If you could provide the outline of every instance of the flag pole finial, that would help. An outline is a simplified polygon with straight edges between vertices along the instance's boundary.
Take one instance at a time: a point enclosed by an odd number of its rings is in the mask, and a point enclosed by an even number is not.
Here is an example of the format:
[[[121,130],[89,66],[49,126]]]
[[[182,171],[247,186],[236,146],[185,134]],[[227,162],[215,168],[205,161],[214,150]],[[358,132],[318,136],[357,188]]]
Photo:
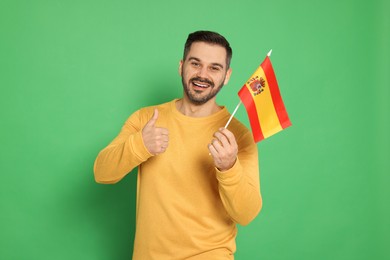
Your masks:
[[[272,52],[272,49],[268,52],[267,56],[270,57]]]

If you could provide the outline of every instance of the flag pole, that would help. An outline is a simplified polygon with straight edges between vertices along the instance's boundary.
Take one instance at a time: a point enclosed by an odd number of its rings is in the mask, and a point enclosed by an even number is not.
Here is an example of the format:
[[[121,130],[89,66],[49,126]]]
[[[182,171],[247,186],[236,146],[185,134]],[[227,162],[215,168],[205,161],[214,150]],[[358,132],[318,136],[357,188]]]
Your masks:
[[[229,119],[224,128],[226,129],[230,123],[233,117],[237,111],[242,102],[241,99],[240,101],[237,105],[235,109]]]
[[[229,119],[224,128],[226,129],[230,123],[233,117],[237,111],[242,102],[241,99],[240,101],[237,105],[235,109]],[[267,54],[268,57],[270,57],[272,53],[272,48]]]

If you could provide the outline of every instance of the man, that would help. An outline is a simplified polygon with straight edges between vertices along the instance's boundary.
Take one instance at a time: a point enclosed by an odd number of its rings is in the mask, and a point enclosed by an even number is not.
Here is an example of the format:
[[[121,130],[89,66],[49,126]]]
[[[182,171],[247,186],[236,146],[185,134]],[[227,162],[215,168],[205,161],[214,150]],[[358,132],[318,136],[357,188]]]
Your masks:
[[[116,183],[134,168],[138,166],[136,225],[133,259],[138,260],[159,259],[234,259],[233,255],[236,249],[235,240],[237,232],[236,224],[246,225],[259,213],[262,203],[260,191],[257,147],[249,130],[234,118],[227,129],[222,128],[231,116],[225,107],[217,105],[216,96],[219,91],[229,80],[232,71],[230,65],[232,51],[226,39],[217,33],[206,31],[199,31],[190,34],[185,45],[183,59],[180,63],[179,68],[183,86],[183,97],[161,105],[140,109],[129,117],[118,136],[104,149],[99,153],[94,166],[95,179],[99,183]]]

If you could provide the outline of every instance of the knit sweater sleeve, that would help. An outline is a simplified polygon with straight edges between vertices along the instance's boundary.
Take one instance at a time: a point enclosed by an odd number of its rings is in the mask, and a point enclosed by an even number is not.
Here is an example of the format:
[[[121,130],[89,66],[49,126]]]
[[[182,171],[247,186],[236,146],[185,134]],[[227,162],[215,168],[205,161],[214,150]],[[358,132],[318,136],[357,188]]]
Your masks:
[[[143,125],[141,116],[140,115],[140,111],[137,111],[127,119],[118,136],[105,148],[98,154],[94,164],[94,174],[96,182],[104,184],[111,184],[116,183],[124,177],[134,168],[152,156],[148,151],[144,144],[142,136],[142,129]]]
[[[216,174],[219,184],[219,193],[224,206],[227,212],[233,221],[242,225],[247,225],[255,218],[262,208],[262,198],[260,192],[260,182],[257,145],[254,142],[250,132],[248,132],[239,140],[237,140],[239,147],[238,157],[233,167],[227,171],[221,172],[216,168]]]

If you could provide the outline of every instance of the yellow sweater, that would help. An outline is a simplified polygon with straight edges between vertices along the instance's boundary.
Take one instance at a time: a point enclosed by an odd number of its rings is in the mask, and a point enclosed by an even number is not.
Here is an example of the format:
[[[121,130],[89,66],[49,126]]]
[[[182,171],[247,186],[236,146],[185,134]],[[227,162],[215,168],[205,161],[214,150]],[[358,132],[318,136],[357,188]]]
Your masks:
[[[237,232],[236,222],[245,226],[259,213],[262,203],[260,191],[257,147],[250,132],[238,121],[233,119],[228,128],[235,136],[239,147],[238,158],[235,164],[229,171],[221,172],[215,168],[207,147],[213,138],[214,132],[225,125],[230,115],[226,108],[208,117],[198,118],[187,117],[178,111],[174,101],[157,106],[160,114],[155,126],[168,128],[169,132],[169,145],[165,153],[153,157],[147,150],[142,139],[142,128],[151,119],[155,107],[143,108],[129,117],[118,136],[104,149],[99,153],[94,166],[95,179],[99,183],[116,183],[134,168],[138,166],[136,223],[136,230],[133,256],[133,260],[166,259],[232,259],[236,248],[235,240]]]

